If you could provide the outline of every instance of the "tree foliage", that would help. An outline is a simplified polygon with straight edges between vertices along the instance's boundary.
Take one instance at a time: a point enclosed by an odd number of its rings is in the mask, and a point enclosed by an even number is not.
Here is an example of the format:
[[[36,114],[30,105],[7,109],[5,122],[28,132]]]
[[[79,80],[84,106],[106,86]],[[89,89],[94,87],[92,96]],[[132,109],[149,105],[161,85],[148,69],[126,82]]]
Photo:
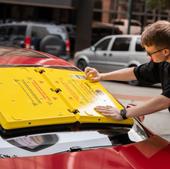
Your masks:
[[[170,0],[145,0],[148,7],[154,9],[152,8],[157,9],[161,9],[159,8],[164,9],[170,9]]]

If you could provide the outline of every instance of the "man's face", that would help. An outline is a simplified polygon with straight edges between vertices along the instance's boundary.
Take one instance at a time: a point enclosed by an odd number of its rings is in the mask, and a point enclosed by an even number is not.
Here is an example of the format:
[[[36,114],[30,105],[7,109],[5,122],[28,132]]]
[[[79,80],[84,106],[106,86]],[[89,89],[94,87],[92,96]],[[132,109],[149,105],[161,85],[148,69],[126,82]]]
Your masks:
[[[158,63],[165,61],[170,62],[170,50],[166,48],[156,47],[154,45],[152,46],[144,46],[145,49],[148,55],[149,56],[150,56],[152,61]]]

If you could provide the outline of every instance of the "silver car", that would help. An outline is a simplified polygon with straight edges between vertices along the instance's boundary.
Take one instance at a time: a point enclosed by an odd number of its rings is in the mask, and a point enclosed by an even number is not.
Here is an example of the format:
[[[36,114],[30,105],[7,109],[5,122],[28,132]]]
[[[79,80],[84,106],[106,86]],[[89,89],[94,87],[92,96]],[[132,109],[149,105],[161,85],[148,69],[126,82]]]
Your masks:
[[[94,67],[100,71],[101,72],[106,72],[120,69],[128,67],[137,66],[139,65],[150,61],[150,59],[147,55],[143,48],[141,47],[140,42],[140,35],[114,35],[110,36],[107,36],[98,41],[97,43],[90,47],[81,51],[75,53],[74,61],[76,66],[82,70],[84,70],[86,66],[89,66]]]

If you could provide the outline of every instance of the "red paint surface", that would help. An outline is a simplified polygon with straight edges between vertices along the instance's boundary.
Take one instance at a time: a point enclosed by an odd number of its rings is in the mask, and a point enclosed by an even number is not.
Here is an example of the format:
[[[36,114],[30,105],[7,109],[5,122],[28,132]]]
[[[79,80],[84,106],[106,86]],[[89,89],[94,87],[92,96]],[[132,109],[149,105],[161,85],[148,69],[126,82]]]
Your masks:
[[[166,141],[157,136],[153,136],[147,140],[137,143],[121,146],[107,148],[103,148],[83,151],[75,152],[70,152],[60,153],[52,155],[41,156],[35,157],[30,157],[6,159],[0,159],[0,168],[3,169],[170,169],[169,163],[170,155],[170,144]]]

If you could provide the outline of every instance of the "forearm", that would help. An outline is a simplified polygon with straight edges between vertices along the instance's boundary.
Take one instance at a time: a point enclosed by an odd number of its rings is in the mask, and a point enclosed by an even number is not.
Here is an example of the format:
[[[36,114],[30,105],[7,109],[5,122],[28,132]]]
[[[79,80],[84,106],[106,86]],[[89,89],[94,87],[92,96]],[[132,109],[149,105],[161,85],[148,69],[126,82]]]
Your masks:
[[[132,68],[127,68],[111,72],[107,73],[103,73],[99,74],[101,75],[101,80],[112,80],[123,81],[136,80],[136,77],[134,73],[134,67]]]
[[[150,114],[167,108],[170,107],[170,99],[162,95],[161,95],[159,96],[158,96],[143,103],[128,109],[127,110],[127,117],[134,117],[144,115]]]

